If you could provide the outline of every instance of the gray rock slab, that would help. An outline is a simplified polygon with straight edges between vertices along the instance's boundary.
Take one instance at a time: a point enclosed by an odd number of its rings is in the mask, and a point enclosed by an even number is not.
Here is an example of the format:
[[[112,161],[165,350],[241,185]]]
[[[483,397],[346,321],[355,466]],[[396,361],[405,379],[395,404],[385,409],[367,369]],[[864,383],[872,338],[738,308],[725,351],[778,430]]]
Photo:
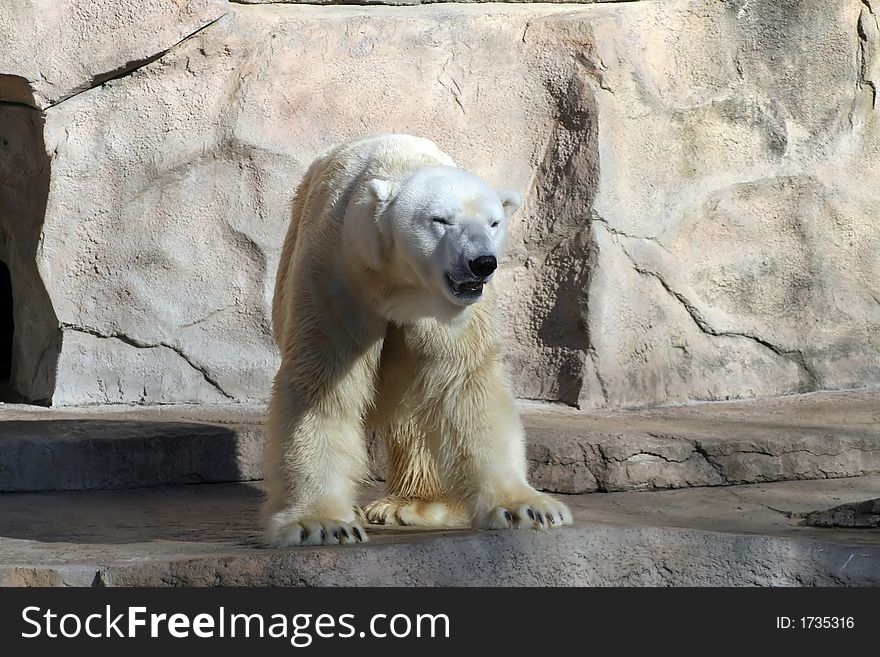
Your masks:
[[[574,527],[548,532],[520,531],[488,532],[368,528],[372,541],[366,545],[312,548],[270,549],[260,547],[256,513],[263,491],[253,484],[222,484],[124,491],[12,494],[0,495],[0,585],[204,586],[213,585],[367,586],[504,585],[532,586],[633,585],[791,585],[880,585],[880,534],[875,530],[820,529],[803,526],[800,514],[807,508],[878,496],[880,487],[878,476],[844,480],[782,483],[722,488],[565,496],[577,519]],[[367,490],[365,500],[379,493]]]
[[[753,483],[772,481],[845,477],[880,471],[880,396],[876,391],[820,393],[742,402],[699,404],[638,411],[579,413],[528,405],[524,416],[530,440],[528,454],[533,478],[547,489],[569,493]]]
[[[870,500],[847,503],[825,510],[814,511],[806,516],[806,521],[809,525],[819,527],[880,528],[880,497]]]
[[[880,472],[880,390],[806,394],[769,400],[700,404],[638,411],[584,412],[557,405],[522,403],[522,415],[528,439],[527,456],[531,480],[542,490],[573,494],[600,491],[648,490],[849,477]],[[255,480],[262,478],[262,453],[265,430],[265,409],[262,405],[222,404],[215,405],[109,406],[54,409],[22,405],[0,405],[0,491],[75,490]],[[382,440],[370,436],[369,444],[375,478],[382,480],[386,461]]]

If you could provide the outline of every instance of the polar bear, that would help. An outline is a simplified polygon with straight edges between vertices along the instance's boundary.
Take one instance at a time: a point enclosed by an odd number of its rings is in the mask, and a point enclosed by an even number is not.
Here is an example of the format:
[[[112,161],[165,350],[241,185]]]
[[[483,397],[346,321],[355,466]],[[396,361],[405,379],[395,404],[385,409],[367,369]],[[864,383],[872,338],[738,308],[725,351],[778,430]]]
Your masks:
[[[425,526],[469,526],[482,529],[558,527],[572,522],[566,506],[527,483],[523,432],[503,364],[495,300],[490,283],[503,249],[509,218],[522,202],[515,192],[497,192],[474,175],[460,168],[430,140],[404,135],[382,135],[343,143],[312,162],[297,191],[278,269],[272,311],[273,331],[282,355],[270,400],[265,470],[269,493],[264,508],[268,542],[274,546],[341,544],[367,541],[363,522]],[[360,510],[356,504],[357,485],[367,478],[366,429],[375,429],[386,438],[389,453],[388,496]]]

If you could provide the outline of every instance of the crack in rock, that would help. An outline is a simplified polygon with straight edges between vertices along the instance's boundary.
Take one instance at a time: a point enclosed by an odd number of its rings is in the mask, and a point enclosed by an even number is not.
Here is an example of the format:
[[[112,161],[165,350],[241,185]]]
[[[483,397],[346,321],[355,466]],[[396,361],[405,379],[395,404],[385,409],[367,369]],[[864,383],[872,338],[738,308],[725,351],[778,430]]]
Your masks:
[[[631,444],[621,451],[617,434],[569,436],[565,444],[576,439],[581,451],[566,448],[561,455],[547,436],[530,443],[528,460],[530,475],[539,488],[554,492],[572,492],[572,481],[579,492],[676,489],[709,486],[726,486],[794,480],[821,479],[859,476],[880,472],[880,435],[843,434],[839,438],[863,444],[845,443],[831,447],[811,445],[793,448],[788,444],[775,446],[772,434],[768,439],[771,444],[737,448],[731,441],[734,437],[706,444],[700,439],[677,434],[647,432],[647,436],[669,440],[669,447]],[[759,455],[765,459],[749,460],[749,455]],[[787,457],[798,454],[806,455],[792,460]],[[592,481],[585,480],[584,472],[591,474]],[[788,513],[780,509],[770,509],[780,513]],[[782,437],[789,444],[791,439]]]
[[[203,377],[205,381],[227,399],[234,400],[234,396],[226,392],[215,378],[211,376],[206,369],[195,362],[180,348],[162,341],[154,343],[145,342],[117,332],[105,333],[90,327],[83,327],[66,323],[61,323],[60,327],[65,330],[87,334],[103,339],[114,339],[134,348],[140,349],[167,348],[176,354]]]
[[[816,452],[807,448],[800,448],[775,452],[758,449],[736,449],[724,454],[716,454],[716,456],[754,455],[765,456],[772,458],[776,458],[799,453],[805,453],[818,458],[825,457],[834,457],[843,455],[851,451],[855,451],[863,453],[871,453],[880,451],[880,447],[874,448],[867,448],[856,445],[849,445],[837,451],[831,452]]]
[[[736,491],[734,487],[731,487],[726,489],[728,493],[738,500],[748,505],[756,504],[772,512],[780,514],[788,519],[801,518],[807,515],[804,513],[800,513],[774,507],[758,500],[749,499]]]
[[[130,61],[114,70],[95,75],[87,82],[71,90],[66,95],[51,101],[36,92],[34,94],[35,102],[38,95],[42,100],[38,105],[40,111],[45,111],[81,94],[92,89],[102,86],[108,83],[128,76],[142,68],[158,60],[183,43],[195,37],[228,15],[228,11],[222,14],[176,42],[167,48],[147,57]]]
[[[599,357],[595,347],[593,344],[588,345],[587,354],[592,363],[595,376],[598,383],[605,406],[609,404],[609,396],[608,387],[603,375],[602,375],[599,363]]]
[[[719,477],[724,483],[729,483],[723,471],[723,466],[714,459],[703,447],[700,443],[696,441],[692,443],[694,448],[695,453],[699,454],[712,469],[715,470]]]
[[[701,332],[714,337],[733,337],[751,340],[777,355],[797,365],[806,379],[806,387],[801,392],[813,391],[820,388],[819,376],[813,367],[809,364],[801,351],[784,349],[751,332],[739,331],[721,330],[712,326],[700,310],[681,293],[673,288],[660,273],[647,268],[636,261],[626,248],[620,249],[630,261],[635,271],[644,276],[656,279],[667,293],[679,302]]]
[[[598,448],[603,459],[606,463],[624,463],[629,462],[642,456],[648,456],[658,458],[667,463],[685,463],[691,458],[694,452],[692,451],[687,457],[680,459],[665,456],[659,452],[641,449],[630,455],[623,458],[618,458],[607,453],[605,445],[599,444]]]
[[[858,53],[859,61],[859,76],[857,83],[858,89],[870,88],[872,95],[871,109],[876,109],[878,92],[878,83],[876,79],[872,79],[872,75],[877,74],[878,64],[876,58],[877,41],[880,36],[880,23],[873,10],[870,0],[862,0],[863,9],[860,14],[857,26],[859,45]]]
[[[205,316],[188,323],[179,326],[178,330],[195,327],[206,322],[215,316],[236,306],[232,303],[216,309],[206,314]]]
[[[623,237],[629,239],[645,240],[657,245],[660,249],[667,253],[669,253],[665,246],[654,236],[647,236],[631,235],[612,226],[608,220],[600,216],[594,212],[591,217],[591,221],[600,223],[611,234],[618,237]]]

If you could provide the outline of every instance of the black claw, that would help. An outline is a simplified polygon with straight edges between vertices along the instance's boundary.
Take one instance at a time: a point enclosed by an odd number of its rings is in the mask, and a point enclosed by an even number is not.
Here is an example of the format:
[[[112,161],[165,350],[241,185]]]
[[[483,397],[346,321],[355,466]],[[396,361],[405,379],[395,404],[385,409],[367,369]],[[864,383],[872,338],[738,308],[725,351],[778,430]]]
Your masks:
[[[533,520],[535,520],[536,519],[535,514],[532,509],[528,509],[527,511],[527,515]]]
[[[536,515],[536,518],[539,524],[543,526],[545,523],[544,516],[539,511]]]
[[[504,516],[507,522],[511,524],[513,523],[513,517],[509,510],[505,510],[504,512]]]
[[[339,534],[337,530],[333,530],[333,535],[334,539],[339,540]]]
[[[326,533],[324,529],[322,529],[320,533],[321,541],[323,542],[326,538]]]
[[[555,516],[551,513],[547,513],[547,517],[550,524],[556,524],[556,520]]]
[[[349,537],[348,531],[344,528],[340,528],[340,532],[345,539],[348,539]]]
[[[361,532],[359,528],[355,527],[354,526],[353,531],[353,532],[357,540],[361,542],[363,541],[363,537]]]

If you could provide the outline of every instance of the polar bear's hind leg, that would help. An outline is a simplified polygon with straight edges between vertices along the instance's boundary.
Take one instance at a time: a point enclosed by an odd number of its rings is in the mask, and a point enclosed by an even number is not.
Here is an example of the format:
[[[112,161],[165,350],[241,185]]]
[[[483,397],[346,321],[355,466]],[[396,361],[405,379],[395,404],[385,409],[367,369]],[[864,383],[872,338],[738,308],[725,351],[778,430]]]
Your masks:
[[[372,524],[435,527],[467,526],[468,521],[461,504],[445,493],[439,468],[436,445],[428,444],[429,431],[417,421],[418,409],[423,408],[426,402],[419,375],[422,365],[406,345],[403,328],[389,323],[383,345],[377,380],[375,403],[367,420],[368,426],[375,429],[384,440],[388,455],[388,470],[386,474],[386,496],[366,506],[364,510],[367,520]]]
[[[366,506],[364,510],[367,520],[372,524],[432,527],[463,527],[469,524],[462,505],[443,492],[434,455],[426,442],[426,437],[415,422],[411,421],[396,427],[386,427],[383,431],[387,448],[389,465],[386,480],[387,496]]]

